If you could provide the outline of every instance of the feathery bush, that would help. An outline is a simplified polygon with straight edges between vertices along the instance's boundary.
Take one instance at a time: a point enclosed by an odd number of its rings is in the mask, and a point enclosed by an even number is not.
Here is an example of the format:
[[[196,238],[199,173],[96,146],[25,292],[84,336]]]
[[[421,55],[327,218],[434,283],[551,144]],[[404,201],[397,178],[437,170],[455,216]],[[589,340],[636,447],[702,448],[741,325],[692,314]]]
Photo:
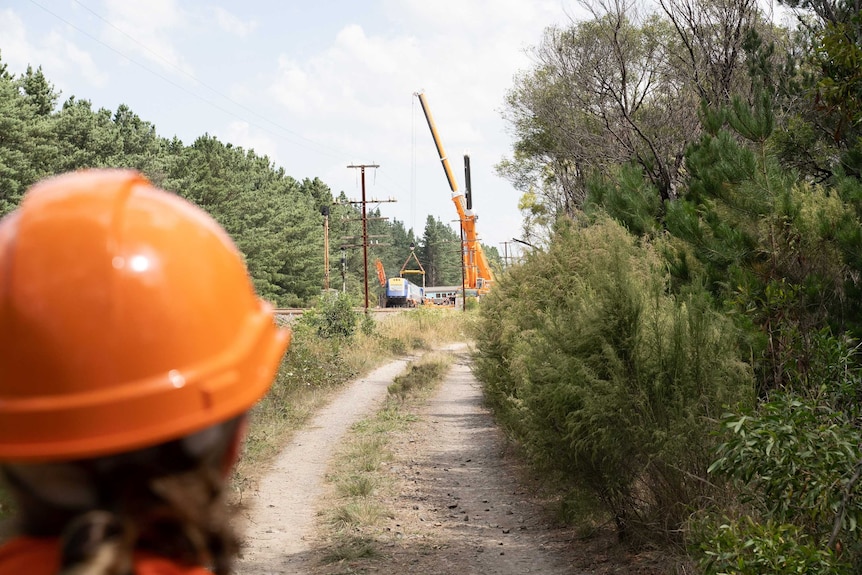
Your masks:
[[[501,420],[536,462],[565,476],[580,491],[587,490],[615,519],[621,534],[662,534],[671,539],[710,487],[705,478],[715,440],[713,434],[724,406],[750,403],[751,372],[740,358],[733,324],[710,308],[708,295],[694,287],[678,297],[669,293],[664,262],[652,245],[641,245],[634,236],[606,217],[585,228],[562,223],[548,253],[535,254],[520,268],[509,274],[483,303],[477,341],[477,371]]]

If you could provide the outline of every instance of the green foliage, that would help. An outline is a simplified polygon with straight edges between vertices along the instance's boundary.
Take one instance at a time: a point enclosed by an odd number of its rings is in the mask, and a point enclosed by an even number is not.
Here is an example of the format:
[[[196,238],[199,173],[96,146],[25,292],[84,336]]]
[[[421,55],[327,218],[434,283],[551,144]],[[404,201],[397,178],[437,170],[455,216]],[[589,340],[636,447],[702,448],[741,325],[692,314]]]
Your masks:
[[[732,565],[742,573],[757,573],[767,565],[772,565],[771,573],[853,573],[849,566],[862,563],[862,542],[859,523],[862,518],[862,487],[859,483],[859,474],[862,469],[858,448],[862,441],[862,431],[849,423],[845,414],[831,410],[827,404],[790,393],[776,394],[753,415],[724,415],[723,426],[730,436],[718,449],[718,458],[710,468],[710,472],[735,479],[741,500],[750,510],[750,516],[733,520],[708,536],[701,544],[707,565],[714,566],[707,572],[720,572]],[[809,565],[808,571],[795,571],[795,565]]]
[[[691,175],[690,192],[666,208],[665,228],[688,247],[676,244],[677,251],[668,255],[674,277],[674,285],[684,285],[689,279],[704,280],[712,294],[736,315],[738,325],[751,327],[749,339],[761,394],[787,384],[788,372],[783,367],[793,357],[800,365],[811,366],[811,334],[827,326],[842,332],[860,321],[859,305],[848,293],[857,293],[860,238],[858,210],[841,196],[855,197],[855,188],[846,184],[844,193],[831,188],[798,181],[794,174],[783,171],[771,147],[772,122],[767,97],[762,95],[749,110],[738,98],[724,113],[704,111],[703,116],[710,118],[711,128],[687,154],[687,166]],[[697,258],[698,277],[691,278],[691,257]],[[728,122],[724,129],[717,127],[718,117]]]
[[[774,124],[774,116],[771,98],[768,92],[762,90],[755,99],[754,105],[750,105],[740,97],[733,98],[731,105],[731,112],[727,117],[728,123],[737,133],[747,140],[754,142],[763,143],[772,135]]]
[[[626,165],[611,177],[596,176],[588,184],[589,193],[586,205],[587,213],[594,205],[598,206],[612,217],[624,225],[628,230],[637,235],[643,235],[657,231],[662,207],[662,202],[657,189],[644,177],[642,170],[635,166]]]
[[[353,309],[353,302],[349,296],[342,293],[336,294],[324,294],[315,307],[306,311],[300,319],[300,323],[315,331],[319,337],[328,338],[339,338],[346,339],[353,336],[360,321],[360,314]]]
[[[711,527],[714,534],[701,562],[704,575],[794,575],[798,574],[815,575],[838,575],[854,573],[852,566],[831,550],[823,548],[793,525],[778,524],[770,520],[761,524],[748,517]]]
[[[860,56],[862,16],[853,2],[787,0],[786,4],[806,9],[795,32],[764,25],[755,10],[741,20],[744,4],[662,3],[665,15],[674,18],[678,37],[662,35],[658,23],[595,8],[594,18],[564,30],[550,29],[536,52],[536,67],[509,93],[509,116],[518,138],[514,159],[500,167],[524,195],[524,210],[550,223],[565,212],[587,228],[576,232],[559,227],[547,252],[508,272],[482,306],[478,370],[502,421],[536,459],[574,479],[579,489],[591,490],[620,521],[677,525],[675,511],[653,514],[653,507],[696,509],[706,496],[716,496],[704,523],[682,521],[703,545],[707,573],[859,573],[858,511],[860,363],[854,348],[862,337],[862,127]],[[761,400],[761,408],[725,419],[727,436],[713,468],[712,491],[686,490],[672,473],[706,481],[704,462],[713,461],[711,439],[699,433],[713,426],[719,403],[747,402]],[[687,98],[695,87],[701,100],[700,128],[685,124],[686,111],[675,109],[673,126],[683,137],[663,131],[669,122],[655,123],[653,104],[698,106]],[[623,107],[636,100],[618,91],[617,78],[637,84],[638,73],[649,70],[652,92],[635,111]],[[708,385],[686,370],[697,362],[694,350],[676,341],[692,341],[715,362],[705,372],[736,375]],[[637,59],[652,42],[666,43],[650,54],[669,54],[661,71]],[[624,242],[609,233],[605,212],[641,240]],[[684,27],[720,12],[721,17],[687,35]],[[680,170],[671,150],[687,138],[689,142]],[[674,64],[689,58],[704,65],[685,74]],[[664,81],[671,81],[674,103],[662,100]],[[690,445],[677,446],[664,435],[692,438]],[[731,45],[732,61],[710,60]],[[681,401],[669,391],[678,389],[699,401]],[[617,76],[616,59],[627,64]],[[585,204],[589,218],[574,209]]]
[[[800,523],[813,535],[828,536],[832,519],[842,500],[842,485],[846,484],[858,458],[857,451],[862,434],[848,426],[839,413],[792,395],[776,394],[775,398],[763,406],[755,416],[724,416],[723,426],[733,434],[718,450],[718,459],[710,466],[710,471],[728,474],[745,484],[746,501],[771,518],[783,523]],[[848,529],[854,532],[862,509],[862,500],[844,511]]]
[[[377,330],[376,323],[373,317],[369,314],[365,314],[362,318],[360,326],[360,329],[363,335],[368,336],[374,336]]]
[[[460,236],[438,218],[428,215],[423,236],[420,241],[420,249],[418,255],[426,272],[425,283],[429,286],[461,285],[461,265]]]
[[[708,490],[705,476],[713,440],[709,431],[725,404],[749,403],[750,373],[741,360],[731,323],[710,309],[709,298],[694,288],[682,297],[667,292],[667,277],[656,250],[642,245],[615,222],[603,217],[589,227],[561,226],[548,253],[534,255],[527,263],[511,271],[483,302],[477,337],[477,371],[502,422],[521,441],[536,463],[563,474],[578,486],[588,490],[619,522],[619,528],[669,539]]]
[[[316,332],[299,323],[294,329],[291,344],[280,369],[270,394],[288,396],[297,390],[308,387],[325,388],[339,385],[356,374],[342,358],[341,342],[317,337]]]
[[[21,93],[20,82],[8,75],[4,74],[0,77],[0,215],[7,213],[15,207],[27,188],[40,179],[53,173],[53,164],[56,159],[56,146],[50,119],[38,114],[35,103]]]
[[[804,178],[819,182],[831,182],[833,178],[849,175],[855,178],[862,176],[862,146],[860,124],[862,117],[862,80],[859,63],[862,52],[862,17],[855,3],[841,0],[812,1],[808,0],[782,0],[787,5],[804,8],[800,13],[800,25],[793,32],[793,47],[789,54],[783,75],[789,80],[781,86],[782,106],[792,120],[787,127],[788,135],[781,143],[789,145],[782,153],[783,161],[800,169]],[[798,144],[808,143],[806,148]]]
[[[791,383],[788,389],[774,392],[755,412],[728,413],[722,417],[723,441],[709,470],[717,478],[727,478],[737,505],[707,515],[693,525],[693,538],[707,573],[858,573],[850,567],[862,564],[862,541],[859,524],[862,519],[862,487],[859,483],[862,465],[858,450],[862,442],[862,432],[856,424],[860,415],[859,399],[862,395],[862,377],[851,342],[823,330],[813,336],[811,341],[813,369],[802,369],[789,359],[785,370]]]
[[[19,83],[25,99],[33,108],[36,115],[41,116],[48,116],[54,109],[58,96],[53,87],[42,72],[40,65],[34,72],[32,66],[28,66],[25,72],[20,79]]]

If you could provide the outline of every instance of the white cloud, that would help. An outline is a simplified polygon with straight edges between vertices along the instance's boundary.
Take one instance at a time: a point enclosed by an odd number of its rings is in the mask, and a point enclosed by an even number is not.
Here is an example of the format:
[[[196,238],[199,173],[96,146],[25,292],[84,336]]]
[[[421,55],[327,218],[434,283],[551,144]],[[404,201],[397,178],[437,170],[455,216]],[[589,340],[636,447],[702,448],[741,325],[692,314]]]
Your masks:
[[[472,150],[474,187],[485,202],[476,208],[483,214],[481,229],[492,242],[518,230],[517,193],[493,174],[493,165],[511,150],[499,112],[517,71],[531,66],[525,49],[538,43],[545,27],[568,19],[558,0],[483,0],[468,2],[457,0],[384,0],[381,11],[393,19],[373,27],[346,23],[326,48],[301,60],[297,55],[280,55],[268,92],[293,119],[281,121],[306,137],[338,149],[365,152],[362,161],[382,160],[378,183],[386,184],[380,195],[398,194],[405,205],[388,208],[389,212],[421,228],[424,217],[412,222],[416,204],[420,213],[442,213],[445,221],[454,213],[447,200],[445,179],[414,91],[425,90],[457,181],[464,181],[460,156],[468,149]],[[331,173],[318,173],[336,188],[351,191],[350,173],[342,165],[333,165]],[[418,162],[418,194],[412,190],[411,167]]]
[[[105,42],[121,53],[136,60],[140,57],[156,64],[163,69],[193,75],[192,67],[185,61],[176,48],[173,38],[187,26],[188,16],[184,13],[175,0],[150,0],[146,2],[129,2],[125,0],[105,0],[106,18],[111,24],[104,26],[103,37]]]
[[[221,141],[230,143],[236,146],[240,146],[246,150],[253,150],[257,156],[268,156],[271,162],[278,163],[278,147],[274,139],[251,129],[249,123],[242,121],[233,121],[228,126],[226,132],[217,135]]]
[[[101,67],[97,65],[89,53],[56,32],[51,32],[46,41],[48,52],[63,60],[58,63],[58,68],[70,67],[72,70],[76,70],[87,79],[90,84],[95,87],[104,87],[108,81],[108,76]]]
[[[21,19],[10,9],[0,10],[0,35],[3,39],[3,44],[0,48],[0,59],[16,70],[22,70],[31,62],[33,49],[29,44],[26,37],[26,29]]]
[[[310,82],[308,76],[298,63],[285,55],[279,55],[275,80],[268,88],[268,92],[275,97],[278,102],[292,114],[300,115],[308,112],[311,104],[316,100],[309,92],[310,88]]]
[[[360,26],[353,24],[344,27],[336,36],[331,47],[301,62],[281,54],[278,60],[278,67],[269,91],[283,107],[293,114],[313,114],[317,117],[327,118],[327,124],[373,125],[378,128],[392,124],[395,110],[409,108],[410,96],[415,89],[419,65],[418,45],[415,38],[404,36],[390,37],[368,36]]]
[[[3,41],[0,51],[0,59],[9,65],[9,71],[18,74],[23,73],[29,64],[35,68],[41,66],[49,82],[55,83],[60,90],[64,91],[65,78],[72,74],[76,74],[86,79],[89,84],[95,87],[102,87],[107,83],[108,75],[96,65],[90,53],[84,50],[57,31],[52,31],[33,42],[28,37],[26,28],[20,17],[10,9],[0,11],[0,37]]]
[[[255,20],[244,21],[230,12],[220,7],[213,7],[216,17],[216,21],[221,28],[228,33],[242,38],[246,37],[257,29],[258,25]]]

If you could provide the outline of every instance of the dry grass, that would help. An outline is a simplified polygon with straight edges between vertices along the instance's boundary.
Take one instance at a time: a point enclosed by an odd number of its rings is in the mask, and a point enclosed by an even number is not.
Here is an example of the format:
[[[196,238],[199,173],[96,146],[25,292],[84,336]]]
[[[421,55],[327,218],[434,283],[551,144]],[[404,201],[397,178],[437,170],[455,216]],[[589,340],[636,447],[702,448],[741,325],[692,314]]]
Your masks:
[[[373,529],[382,519],[391,515],[385,504],[386,497],[391,496],[391,481],[381,470],[382,465],[391,459],[387,441],[393,432],[403,429],[416,419],[410,412],[411,406],[422,400],[436,388],[451,362],[450,356],[430,352],[415,362],[410,362],[404,372],[395,378],[385,405],[376,414],[357,423],[331,467],[334,471],[327,477],[339,499],[339,504],[327,514],[324,528],[327,532],[325,537],[329,543],[325,561],[333,562],[358,558],[356,551],[361,550],[365,557],[371,556],[377,553]]]

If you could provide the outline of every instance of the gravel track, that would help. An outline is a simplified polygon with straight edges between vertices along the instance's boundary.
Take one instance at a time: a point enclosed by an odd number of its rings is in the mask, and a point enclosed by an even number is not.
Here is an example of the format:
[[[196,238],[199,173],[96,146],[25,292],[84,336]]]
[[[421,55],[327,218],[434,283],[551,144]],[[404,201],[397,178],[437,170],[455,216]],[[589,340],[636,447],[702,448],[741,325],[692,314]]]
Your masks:
[[[583,550],[577,551],[571,531],[548,523],[536,486],[531,487],[517,459],[509,454],[503,437],[483,403],[481,389],[470,370],[466,345],[447,348],[457,358],[436,393],[416,411],[419,420],[390,437],[389,449],[395,454],[385,470],[394,485],[393,497],[385,503],[392,517],[379,528],[380,555],[344,564],[325,564],[320,561],[328,542],[317,540],[315,525],[327,503],[326,471],[335,450],[352,424],[369,415],[382,403],[393,377],[405,370],[406,360],[394,362],[351,384],[294,437],[264,478],[245,513],[246,547],[235,571],[241,575],[329,575],[353,573],[409,573],[419,575],[454,575],[479,574],[512,575],[539,573],[551,575],[617,572],[589,569]]]

